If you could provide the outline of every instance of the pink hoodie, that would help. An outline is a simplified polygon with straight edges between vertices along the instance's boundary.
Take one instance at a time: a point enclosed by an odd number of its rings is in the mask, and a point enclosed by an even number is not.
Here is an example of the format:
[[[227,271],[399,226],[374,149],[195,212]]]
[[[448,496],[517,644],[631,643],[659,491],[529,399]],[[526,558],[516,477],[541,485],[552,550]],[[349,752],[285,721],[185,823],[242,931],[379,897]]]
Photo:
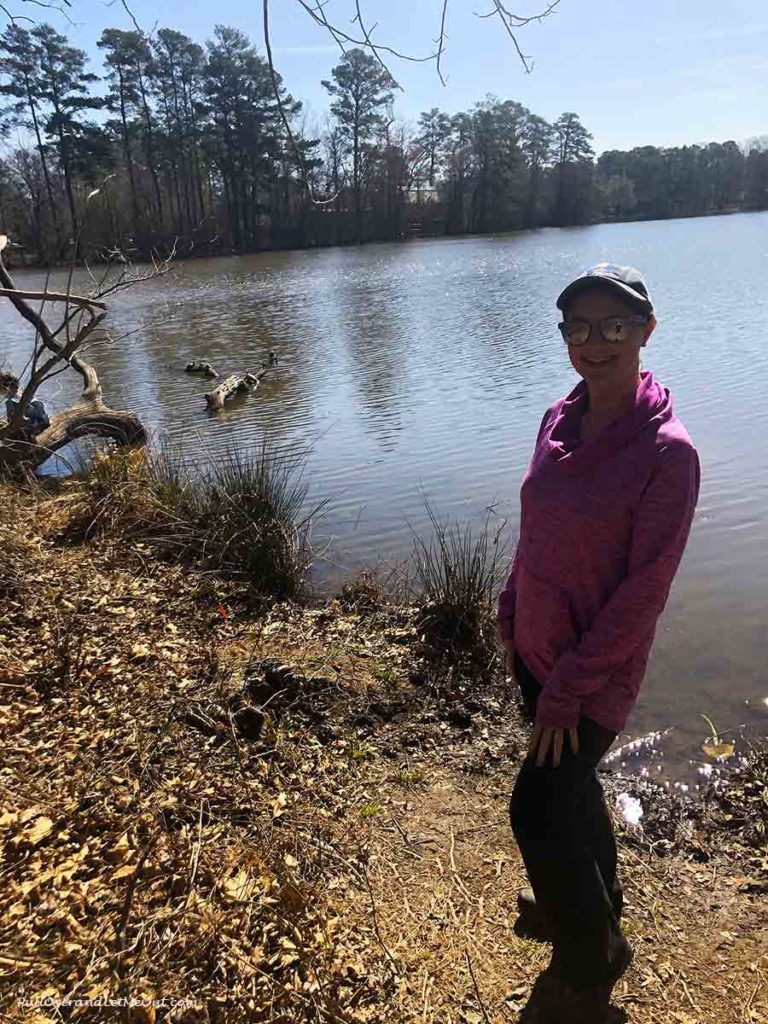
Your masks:
[[[582,713],[615,732],[623,731],[643,680],[656,628],[687,541],[699,493],[700,469],[699,457],[686,430],[673,411],[672,393],[642,370],[634,410],[620,416],[586,444],[580,440],[580,422],[589,397],[584,379],[545,412],[532,458],[522,484],[520,537],[507,582],[498,599],[498,624],[503,639],[510,641],[543,687],[538,700],[537,720],[546,726],[575,727]]]

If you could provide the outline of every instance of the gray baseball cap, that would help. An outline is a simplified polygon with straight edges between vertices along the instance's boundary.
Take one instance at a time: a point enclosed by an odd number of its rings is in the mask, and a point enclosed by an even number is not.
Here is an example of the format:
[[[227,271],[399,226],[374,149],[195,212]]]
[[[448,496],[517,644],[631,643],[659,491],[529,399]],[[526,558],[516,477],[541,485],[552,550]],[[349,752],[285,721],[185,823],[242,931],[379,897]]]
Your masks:
[[[569,302],[579,293],[598,284],[605,285],[613,289],[622,297],[630,301],[649,314],[653,312],[653,304],[646,283],[638,270],[630,266],[623,266],[607,263],[600,263],[589,268],[567,286],[558,297],[556,303],[557,308],[564,310]]]

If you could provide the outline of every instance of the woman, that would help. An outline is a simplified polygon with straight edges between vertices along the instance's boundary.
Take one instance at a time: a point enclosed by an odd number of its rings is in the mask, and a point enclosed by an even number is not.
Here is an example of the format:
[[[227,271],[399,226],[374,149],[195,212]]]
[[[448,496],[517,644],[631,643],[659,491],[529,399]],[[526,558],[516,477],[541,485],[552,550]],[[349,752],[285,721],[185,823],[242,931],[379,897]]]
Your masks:
[[[632,949],[619,927],[623,898],[616,872],[616,844],[596,766],[625,726],[642,682],[656,627],[688,537],[700,489],[699,457],[685,428],[674,413],[671,392],[640,367],[639,356],[656,326],[653,304],[642,276],[633,268],[600,263],[570,283],[556,300],[564,321],[559,325],[572,365],[583,380],[545,412],[522,488],[520,536],[510,574],[498,601],[498,629],[533,728],[529,746],[510,799],[510,820],[532,888],[520,894],[518,930],[542,930],[553,943],[552,959],[521,1019],[564,1024],[598,1024],[607,1018],[611,989],[632,960]]]

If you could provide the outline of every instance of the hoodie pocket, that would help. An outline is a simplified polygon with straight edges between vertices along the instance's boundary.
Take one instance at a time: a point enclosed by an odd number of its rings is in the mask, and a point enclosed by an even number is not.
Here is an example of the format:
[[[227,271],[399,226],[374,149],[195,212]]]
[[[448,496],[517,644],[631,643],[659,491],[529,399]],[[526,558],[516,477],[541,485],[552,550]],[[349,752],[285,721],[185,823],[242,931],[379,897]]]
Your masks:
[[[565,651],[576,645],[580,636],[567,593],[558,585],[532,572],[522,560],[518,568],[516,591],[515,636],[523,649],[536,652],[540,657],[553,664]]]

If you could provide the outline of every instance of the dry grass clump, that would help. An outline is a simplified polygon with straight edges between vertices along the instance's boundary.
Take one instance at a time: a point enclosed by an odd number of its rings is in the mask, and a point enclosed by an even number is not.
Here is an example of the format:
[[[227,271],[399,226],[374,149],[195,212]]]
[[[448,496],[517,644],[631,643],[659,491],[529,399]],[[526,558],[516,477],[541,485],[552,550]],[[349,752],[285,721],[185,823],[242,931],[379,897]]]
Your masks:
[[[73,506],[65,532],[66,540],[75,543],[115,535],[123,539],[152,541],[165,549],[175,548],[181,552],[191,543],[191,521],[194,496],[182,462],[163,452],[155,452],[142,447],[99,450],[91,458],[82,487]]]
[[[231,451],[200,473],[169,450],[121,450],[95,456],[65,535],[70,541],[79,542],[97,537],[146,542],[158,556],[211,570],[222,577],[245,582],[252,597],[281,600],[298,596],[311,560],[310,534],[312,522],[325,504],[324,500],[305,512],[307,485],[301,481],[302,466],[299,457],[274,458],[264,442],[258,451],[247,453]]]
[[[345,610],[354,611],[362,615],[369,615],[382,608],[385,601],[385,595],[383,585],[371,569],[361,569],[350,582],[343,585],[338,599],[341,607]]]
[[[418,627],[423,635],[424,654],[435,659],[486,673],[499,661],[496,623],[496,590],[505,566],[505,551],[499,548],[499,529],[490,533],[490,513],[477,537],[470,525],[462,529],[456,524],[448,526],[439,522],[428,502],[427,510],[435,535],[426,543],[414,533],[413,569],[414,589],[421,603],[421,619]]]
[[[310,534],[312,522],[326,504],[325,499],[308,511],[304,510],[308,487],[301,479],[302,464],[298,456],[276,459],[269,455],[265,441],[258,452],[246,455],[233,450],[211,466],[198,484],[195,527],[203,564],[233,579],[244,579],[257,593],[279,600],[294,598],[299,594],[311,559]]]

